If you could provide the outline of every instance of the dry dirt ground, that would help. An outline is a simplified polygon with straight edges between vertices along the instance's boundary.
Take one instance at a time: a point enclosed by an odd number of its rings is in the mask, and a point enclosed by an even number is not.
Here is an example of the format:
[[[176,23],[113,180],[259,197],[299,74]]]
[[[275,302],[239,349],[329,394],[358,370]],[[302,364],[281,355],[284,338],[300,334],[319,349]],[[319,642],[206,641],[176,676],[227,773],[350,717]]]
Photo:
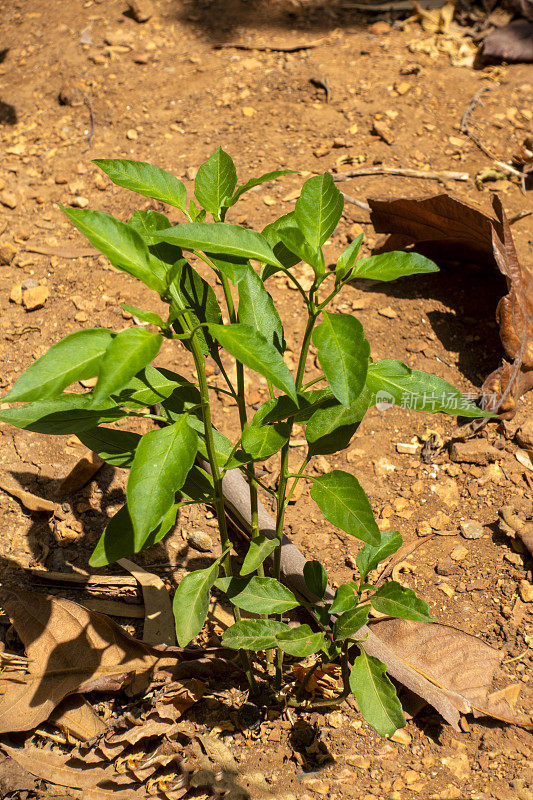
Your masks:
[[[340,187],[358,199],[424,196],[446,191],[488,210],[492,190],[497,188],[510,217],[532,206],[516,182],[502,180],[478,190],[472,177],[492,162],[458,130],[460,119],[471,98],[482,88],[490,88],[471,116],[473,127],[488,149],[507,162],[530,128],[533,93],[532,68],[521,64],[475,71],[471,66],[453,66],[448,55],[420,45],[429,38],[417,23],[403,24],[388,14],[367,16],[338,4],[212,0],[158,0],[153,17],[141,25],[125,14],[125,0],[55,2],[6,0],[0,3],[0,203],[0,244],[14,260],[0,267],[0,386],[6,391],[24,368],[57,340],[80,327],[106,326],[119,330],[132,323],[120,302],[158,310],[149,291],[111,268],[103,257],[70,257],[86,245],[61,213],[58,203],[105,210],[123,219],[151,202],[111,185],[90,160],[101,156],[148,160],[180,176],[191,190],[196,168],[220,144],[233,156],[241,178],[284,167],[310,174],[368,166],[467,171],[471,177],[464,184],[379,175],[353,179]],[[381,524],[400,530],[405,541],[415,541],[426,532],[435,534],[409,557],[400,578],[428,601],[435,617],[476,635],[506,652],[495,685],[518,685],[521,690],[517,708],[526,708],[531,694],[531,606],[524,582],[531,579],[531,561],[513,549],[498,527],[498,510],[507,503],[530,516],[533,473],[516,461],[512,433],[533,411],[530,395],[507,432],[493,423],[481,434],[502,449],[500,466],[452,463],[445,454],[428,464],[396,448],[432,430],[444,435],[454,428],[455,418],[372,409],[345,454],[319,460],[315,469],[348,468],[361,478]],[[321,765],[305,752],[288,719],[268,720],[251,735],[230,724],[222,735],[238,761],[299,798],[490,798],[527,800],[533,796],[533,751],[530,735],[519,727],[470,718],[458,735],[427,708],[408,724],[409,744],[382,741],[346,703],[338,715],[305,715],[332,758]],[[498,275],[451,264],[438,274],[379,286],[348,287],[337,308],[357,315],[364,325],[375,358],[392,357],[445,378],[465,391],[476,391],[502,355],[494,313],[504,287]],[[2,583],[32,586],[22,568],[83,569],[106,521],[123,504],[123,476],[105,467],[89,487],[63,501],[67,524],[55,528],[0,490]],[[0,426],[2,476],[52,499],[59,480],[84,452],[72,437],[46,437]],[[319,519],[306,491],[289,513],[287,530],[309,558],[321,557],[334,583],[351,579],[357,544]],[[187,533],[200,529],[215,537],[213,524],[202,509],[183,515],[172,538],[140,558],[173,589],[187,569],[207,563],[203,555],[187,546]],[[247,194],[230,220],[258,228],[291,207],[303,178],[294,174]],[[367,253],[377,240],[366,211],[347,203],[340,226],[326,249],[328,262],[362,229]],[[297,296],[282,279],[273,279],[270,286],[282,313],[291,358],[303,331]],[[29,311],[16,301],[16,287],[29,279],[47,289],[44,306]],[[218,704],[207,701],[188,712],[204,731],[222,722]],[[522,259],[531,259],[531,216],[512,227]],[[191,376],[184,354],[168,346],[158,361]],[[219,424],[229,436],[237,431],[232,408],[219,404]],[[462,538],[458,523],[470,519],[484,526],[481,539]],[[250,385],[250,406],[267,399],[264,385]],[[308,43],[316,47],[291,53],[264,49]],[[386,125],[388,142],[371,132],[376,121]],[[16,647],[12,632],[3,622],[0,639]],[[297,437],[291,452],[296,463],[303,451]],[[260,46],[248,51],[226,46],[234,43]],[[79,592],[69,595],[83,603],[89,595]],[[55,256],[37,252],[58,247]]]

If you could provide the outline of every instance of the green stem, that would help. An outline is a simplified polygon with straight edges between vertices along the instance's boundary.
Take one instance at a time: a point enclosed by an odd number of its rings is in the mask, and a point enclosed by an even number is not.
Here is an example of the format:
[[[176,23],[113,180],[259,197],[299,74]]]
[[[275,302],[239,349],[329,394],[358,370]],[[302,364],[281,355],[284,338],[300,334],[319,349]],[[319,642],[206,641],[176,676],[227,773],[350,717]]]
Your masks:
[[[229,551],[232,545],[228,535],[221,475],[219,469],[214,441],[210,406],[209,401],[209,392],[205,367],[204,356],[197,335],[192,335],[190,341],[191,349],[195,364],[202,405],[202,415],[207,453],[212,475],[215,496],[214,502],[222,548],[223,551],[228,551],[222,561],[224,572],[227,577],[233,577],[233,570]],[[241,651],[241,657],[245,673],[250,687],[253,692],[257,689],[248,652]],[[240,621],[240,610],[233,606],[233,612],[236,622]],[[192,321],[185,316],[186,324],[189,329],[193,328]]]
[[[274,565],[273,570],[274,576],[279,582],[281,569],[281,553],[286,505],[287,477],[289,473],[288,465],[289,457],[289,442],[294,422],[294,416],[287,419],[289,427],[287,443],[282,447],[280,459],[280,476],[277,493],[276,526],[275,532],[278,544],[274,553]],[[301,348],[295,383],[297,391],[301,390],[312,333],[316,319],[316,315],[311,309],[308,301],[308,318]],[[276,669],[276,688],[281,688],[283,659],[283,652],[278,649]]]

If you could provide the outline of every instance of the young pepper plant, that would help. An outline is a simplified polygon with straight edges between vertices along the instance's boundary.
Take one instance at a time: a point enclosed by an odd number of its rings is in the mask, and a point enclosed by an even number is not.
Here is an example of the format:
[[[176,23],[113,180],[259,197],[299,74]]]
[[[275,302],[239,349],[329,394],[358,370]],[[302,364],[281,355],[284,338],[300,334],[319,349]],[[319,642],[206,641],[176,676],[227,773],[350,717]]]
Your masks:
[[[97,568],[158,543],[172,529],[181,505],[205,503],[216,511],[223,554],[209,567],[185,575],[173,599],[178,644],[185,647],[203,628],[213,587],[225,593],[233,606],[236,623],[223,634],[222,644],[242,651],[250,684],[255,684],[249,653],[277,650],[276,686],[282,688],[284,655],[300,659],[316,653],[316,664],[340,658],[344,687],[340,700],[352,691],[364,717],[381,735],[389,735],[406,722],[384,664],[366,653],[362,631],[371,608],[393,617],[430,622],[429,607],[410,590],[392,580],[377,588],[367,581],[370,572],[402,544],[399,532],[380,532],[364,490],[354,476],[339,469],[318,477],[305,472],[315,456],[332,454],[346,447],[369,408],[378,402],[408,406],[418,411],[456,413],[475,418],[484,414],[446,381],[389,359],[373,361],[361,323],[353,316],[328,309],[345,286],[357,277],[387,281],[407,275],[436,272],[437,267],[423,256],[398,252],[359,259],[361,235],[342,252],[333,271],[326,270],[323,247],[342,217],[343,198],[329,173],[306,180],[294,208],[259,232],[225,222],[226,214],[246,191],[289,172],[275,171],[238,186],[235,166],[230,156],[220,148],[198,169],[193,199],[188,200],[184,184],[166,171],[146,163],[120,159],[95,161],[115,184],[178,209],[187,221],[172,226],[164,214],[150,210],[136,211],[127,223],[99,211],[64,208],[65,215],[110,262],[155,291],[168,307],[168,317],[124,304],[126,309],[151,326],[116,331],[100,328],[78,330],[56,343],[20,376],[2,401],[18,405],[0,411],[0,420],[18,427],[47,434],[76,434],[84,444],[113,466],[129,470],[125,504],[108,523],[89,561]],[[299,480],[312,480],[311,496],[329,522],[363,542],[357,558],[359,580],[339,587],[333,598],[326,594],[327,575],[319,561],[307,562],[304,577],[313,602],[303,603],[281,579],[280,564],[285,511]],[[231,544],[226,526],[222,477],[230,469],[241,468],[250,484],[251,541],[240,570],[230,555]],[[306,320],[297,367],[293,375],[284,361],[285,341],[282,322],[267,286],[270,276],[282,271],[299,291]],[[274,494],[276,505],[275,539],[264,537],[258,526],[258,485],[255,464],[279,453],[280,478]],[[216,362],[241,422],[239,439],[232,443],[214,423],[206,367],[208,358]],[[169,369],[152,366],[165,337],[190,353],[197,378],[194,382]],[[250,419],[246,408],[246,368],[265,378],[271,396]],[[294,424],[305,425],[306,454],[296,473],[289,472],[289,442]],[[227,325],[213,289],[192,264],[201,260],[222,284]],[[142,436],[112,423],[136,418],[151,418],[160,426]],[[312,623],[289,627],[283,616],[304,604]],[[306,369],[311,342],[315,346],[322,374],[306,383]],[[307,291],[292,270],[302,261],[313,267],[314,281]],[[93,390],[81,393],[68,390],[75,382],[97,377]],[[223,350],[236,360],[235,380],[224,369]],[[241,621],[240,610],[257,615],[255,619]],[[303,689],[285,701],[297,706]]]

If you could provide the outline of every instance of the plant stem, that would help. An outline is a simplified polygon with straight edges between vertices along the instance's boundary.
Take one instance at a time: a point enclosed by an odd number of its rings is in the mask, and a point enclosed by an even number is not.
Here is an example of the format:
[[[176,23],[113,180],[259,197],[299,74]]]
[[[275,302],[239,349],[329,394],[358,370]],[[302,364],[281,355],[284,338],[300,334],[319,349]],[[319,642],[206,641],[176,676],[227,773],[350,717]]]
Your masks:
[[[294,415],[287,419],[289,430],[287,442],[281,450],[280,465],[280,476],[277,493],[276,526],[276,536],[278,544],[274,553],[274,576],[279,582],[281,569],[281,549],[283,537],[284,520],[286,507],[286,496],[288,475],[289,447],[290,436],[294,422]],[[296,391],[301,390],[312,333],[316,319],[316,315],[313,311],[309,302],[307,300],[308,318],[301,348],[295,383]],[[276,669],[276,688],[281,689],[283,658],[283,652],[278,649]]]
[[[205,367],[204,356],[196,335],[193,335],[190,340],[192,353],[195,364],[202,404],[202,415],[207,453],[212,475],[215,497],[215,507],[222,549],[228,551],[222,562],[226,577],[233,577],[233,570],[229,550],[232,546],[228,535],[221,475],[219,469],[213,435],[213,431],[209,398],[209,392]],[[240,651],[245,673],[252,692],[256,691],[256,685],[248,652]],[[236,622],[240,621],[240,610],[233,606],[233,612]]]

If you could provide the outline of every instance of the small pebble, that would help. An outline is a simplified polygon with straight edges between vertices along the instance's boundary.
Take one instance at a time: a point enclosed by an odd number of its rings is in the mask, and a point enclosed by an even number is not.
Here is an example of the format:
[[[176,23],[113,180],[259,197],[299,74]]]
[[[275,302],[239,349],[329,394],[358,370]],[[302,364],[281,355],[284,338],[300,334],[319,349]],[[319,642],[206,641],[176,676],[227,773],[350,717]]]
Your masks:
[[[126,133],[126,138],[130,140],[137,140],[138,138],[138,134],[136,130],[134,129],[129,129]]]
[[[450,557],[454,562],[459,562],[464,560],[468,554],[468,549],[462,545],[458,545],[450,552]]]
[[[393,319],[397,317],[398,315],[396,311],[392,308],[390,307],[386,307],[384,308],[380,308],[378,311],[379,314],[384,317],[389,319]]]
[[[199,530],[197,531],[191,531],[187,533],[187,543],[193,548],[201,552],[208,552],[212,551],[213,543],[210,536],[204,532]]]
[[[460,521],[459,525],[462,535],[467,539],[480,539],[483,535],[483,527],[478,521],[474,520],[468,520],[464,521]]]
[[[528,581],[524,579],[520,581],[519,588],[519,592],[521,600],[525,603],[529,603],[533,602],[533,584]]]

